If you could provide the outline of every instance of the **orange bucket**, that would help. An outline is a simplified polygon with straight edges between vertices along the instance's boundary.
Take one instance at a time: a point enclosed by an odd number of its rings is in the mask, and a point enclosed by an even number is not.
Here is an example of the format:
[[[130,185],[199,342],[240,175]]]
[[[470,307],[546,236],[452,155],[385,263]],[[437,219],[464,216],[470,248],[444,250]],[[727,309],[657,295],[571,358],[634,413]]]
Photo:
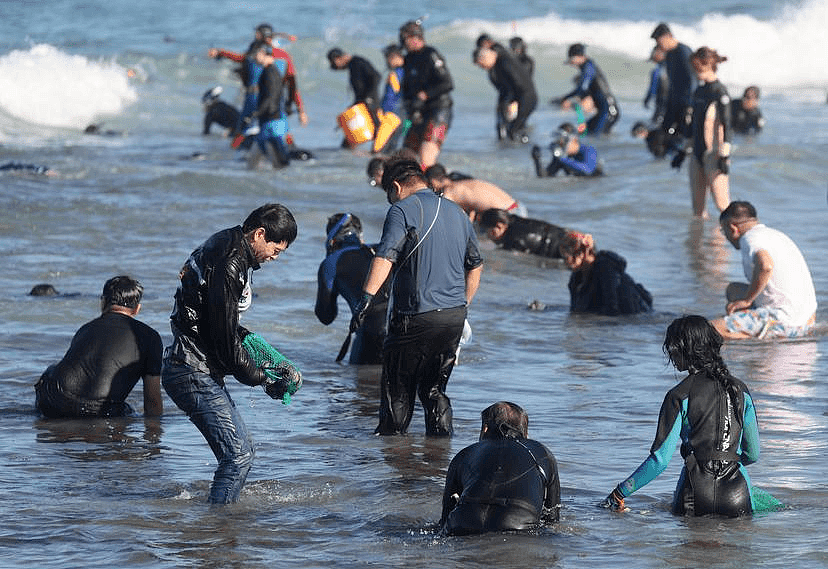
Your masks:
[[[373,139],[374,135],[374,123],[369,111],[364,103],[358,103],[340,114],[337,118],[339,125],[342,129],[348,142],[353,146]]]

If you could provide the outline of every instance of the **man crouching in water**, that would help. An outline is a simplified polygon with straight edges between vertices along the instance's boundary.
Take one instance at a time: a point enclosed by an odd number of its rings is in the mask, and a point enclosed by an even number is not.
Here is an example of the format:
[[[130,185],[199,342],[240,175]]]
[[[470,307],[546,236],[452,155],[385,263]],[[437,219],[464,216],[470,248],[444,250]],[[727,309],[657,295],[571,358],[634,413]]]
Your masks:
[[[543,522],[558,522],[560,506],[560,484],[555,456],[542,444],[528,438],[528,415],[520,406],[509,402],[497,402],[481,412],[482,424],[480,441],[460,451],[449,464],[442,505],[441,528],[447,535],[458,535],[527,529]]]

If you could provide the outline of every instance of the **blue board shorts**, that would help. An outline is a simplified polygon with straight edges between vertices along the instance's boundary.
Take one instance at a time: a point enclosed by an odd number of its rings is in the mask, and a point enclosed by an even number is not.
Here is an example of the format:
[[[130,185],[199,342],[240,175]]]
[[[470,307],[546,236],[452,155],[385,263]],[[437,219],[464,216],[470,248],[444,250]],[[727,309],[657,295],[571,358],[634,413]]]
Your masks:
[[[738,311],[724,317],[724,322],[728,331],[735,333],[744,333],[759,339],[768,338],[794,338],[809,335],[815,326],[811,323],[801,326],[793,326],[786,324],[780,320],[778,311],[771,308],[762,307]]]

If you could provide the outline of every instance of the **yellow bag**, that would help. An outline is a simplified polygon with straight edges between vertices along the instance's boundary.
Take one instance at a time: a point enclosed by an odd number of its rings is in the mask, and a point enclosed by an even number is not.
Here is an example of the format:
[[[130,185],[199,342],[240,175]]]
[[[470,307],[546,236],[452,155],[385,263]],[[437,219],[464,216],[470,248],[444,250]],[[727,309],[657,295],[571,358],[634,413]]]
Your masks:
[[[355,146],[374,138],[374,123],[368,109],[364,103],[358,103],[340,114],[337,118],[339,124],[342,129],[349,144]]]

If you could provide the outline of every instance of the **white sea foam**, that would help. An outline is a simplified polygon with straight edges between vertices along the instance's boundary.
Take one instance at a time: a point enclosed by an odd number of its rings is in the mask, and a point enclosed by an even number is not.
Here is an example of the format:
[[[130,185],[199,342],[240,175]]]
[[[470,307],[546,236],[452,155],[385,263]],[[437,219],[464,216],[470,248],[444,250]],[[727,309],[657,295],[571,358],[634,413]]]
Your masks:
[[[82,56],[68,54],[48,44],[37,44],[26,50],[16,50],[0,57],[0,106],[6,115],[34,124],[55,127],[82,128],[103,116],[118,114],[126,106],[137,99],[136,91],[129,81],[128,70],[111,61],[92,61]]]
[[[719,77],[729,84],[744,85],[755,83],[778,91],[793,89],[823,93],[828,87],[828,65],[824,56],[828,51],[828,36],[825,32],[828,22],[828,0],[807,0],[800,4],[786,6],[771,20],[762,20],[746,15],[707,14],[691,25],[670,24],[673,33],[679,40],[695,49],[706,44],[729,58],[720,68]],[[547,16],[507,22],[476,20],[455,21],[450,28],[453,33],[472,38],[483,31],[503,40],[517,34],[531,45],[561,46],[561,58],[565,55],[564,46],[578,42],[585,43],[593,54],[611,52],[639,60],[647,58],[654,44],[650,36],[658,21],[588,21],[565,18],[551,12]]]

